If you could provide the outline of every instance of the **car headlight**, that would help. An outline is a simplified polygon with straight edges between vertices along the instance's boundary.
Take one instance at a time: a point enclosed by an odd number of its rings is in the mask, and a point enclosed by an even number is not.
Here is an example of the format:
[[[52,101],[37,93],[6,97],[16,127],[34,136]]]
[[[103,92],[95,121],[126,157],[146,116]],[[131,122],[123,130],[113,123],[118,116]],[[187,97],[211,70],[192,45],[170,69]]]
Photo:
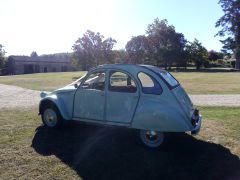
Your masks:
[[[199,110],[197,109],[195,109],[191,119],[191,122],[194,127],[196,127],[199,119]]]

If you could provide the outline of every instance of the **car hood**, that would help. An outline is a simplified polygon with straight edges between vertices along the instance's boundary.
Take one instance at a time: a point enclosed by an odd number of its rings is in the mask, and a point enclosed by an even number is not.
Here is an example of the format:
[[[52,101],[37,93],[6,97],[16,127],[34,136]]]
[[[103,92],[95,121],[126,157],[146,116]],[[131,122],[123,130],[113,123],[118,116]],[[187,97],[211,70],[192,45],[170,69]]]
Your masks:
[[[60,88],[51,92],[47,92],[45,91],[40,93],[40,97],[43,98],[50,95],[55,95],[59,94],[72,92],[76,91],[76,87],[75,89],[74,85],[70,85],[66,86],[62,88]]]
[[[52,92],[52,94],[56,94],[70,92],[74,91],[77,89],[73,86],[75,85],[70,85],[66,86],[62,88],[60,88]]]

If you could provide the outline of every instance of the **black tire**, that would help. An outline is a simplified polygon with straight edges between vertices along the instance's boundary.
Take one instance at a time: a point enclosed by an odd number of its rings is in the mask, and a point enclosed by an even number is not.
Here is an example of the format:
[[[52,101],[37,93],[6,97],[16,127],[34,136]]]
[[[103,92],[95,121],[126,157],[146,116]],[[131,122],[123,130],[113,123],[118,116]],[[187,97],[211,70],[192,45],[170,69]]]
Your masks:
[[[46,104],[43,108],[41,115],[42,121],[45,126],[49,128],[57,128],[63,125],[63,119],[58,109],[54,104],[50,103],[48,104]]]
[[[153,148],[157,148],[161,146],[163,144],[164,140],[164,133],[162,132],[153,131],[147,130],[140,130],[140,138],[144,144],[148,147]],[[154,134],[152,133],[154,132]]]

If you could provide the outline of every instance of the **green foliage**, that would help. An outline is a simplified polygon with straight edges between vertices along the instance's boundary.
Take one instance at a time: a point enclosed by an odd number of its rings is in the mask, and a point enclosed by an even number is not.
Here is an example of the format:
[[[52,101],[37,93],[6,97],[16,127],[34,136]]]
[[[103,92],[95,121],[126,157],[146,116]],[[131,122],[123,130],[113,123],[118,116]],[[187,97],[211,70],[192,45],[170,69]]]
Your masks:
[[[6,62],[5,53],[6,53],[4,49],[3,50],[3,45],[0,44],[0,76],[2,74],[4,69],[5,69]]]
[[[48,58],[60,60],[63,59],[63,60],[67,59],[71,59],[73,54],[71,53],[56,53],[52,54],[45,54],[38,56],[41,57]]]
[[[89,30],[88,31],[84,33],[83,37],[79,38],[74,44],[72,48],[73,48],[74,54],[73,52],[73,57],[74,61],[77,66],[81,66],[82,69],[85,70],[89,69],[91,67],[106,63],[112,63],[112,62],[114,58],[114,54],[112,50],[113,47],[116,42],[116,40],[110,37],[111,38],[104,39],[104,36],[102,35],[98,32],[96,33]]]
[[[212,61],[215,61],[219,59],[223,59],[223,55],[224,57],[223,53],[214,51],[215,50],[210,50],[212,51],[209,51],[208,59]]]
[[[127,58],[127,54],[125,50],[126,49],[121,49],[119,50],[113,50],[114,55],[114,59],[113,62],[116,63],[125,63]]]
[[[149,25],[148,26],[146,33],[147,33],[151,43],[151,52],[153,56],[157,61],[157,65],[160,64],[164,64],[165,68],[169,67],[170,68],[174,62],[178,63],[176,62],[183,60],[184,56],[183,55],[185,45],[187,41],[185,40],[184,35],[175,31],[175,27],[172,25],[168,25],[168,21],[165,19],[160,21],[157,17],[157,19],[155,19],[153,23]]]
[[[36,51],[33,51],[30,56],[33,57],[38,57],[38,55]]]
[[[221,6],[223,10],[224,14],[216,23],[216,27],[222,27],[222,29],[216,34],[221,37],[226,36],[226,39],[221,41],[224,44],[223,49],[227,51],[230,50],[234,52],[236,57],[236,69],[240,69],[240,21],[240,0],[220,0],[219,3]]]
[[[149,38],[144,35],[138,35],[140,36],[132,37],[130,41],[127,42],[126,47],[125,46],[128,56],[128,61],[129,63],[138,64],[146,64],[146,60],[149,55],[150,47],[150,45]],[[150,64],[154,64],[154,62],[150,62]]]
[[[148,25],[146,32],[147,35],[142,35],[134,37],[127,43],[126,48],[129,58],[131,63],[145,63],[154,65],[167,67],[171,68],[173,63],[178,64],[185,64],[185,56],[184,49],[186,42],[183,34],[176,32],[174,26],[168,24],[167,20],[160,20],[156,18],[153,23]]]
[[[189,61],[191,61],[195,64],[196,68],[196,69],[200,69],[203,64],[207,61],[208,57],[208,52],[205,47],[203,47],[201,43],[196,39],[192,42],[188,42],[190,43],[186,45],[186,50],[188,57]]]

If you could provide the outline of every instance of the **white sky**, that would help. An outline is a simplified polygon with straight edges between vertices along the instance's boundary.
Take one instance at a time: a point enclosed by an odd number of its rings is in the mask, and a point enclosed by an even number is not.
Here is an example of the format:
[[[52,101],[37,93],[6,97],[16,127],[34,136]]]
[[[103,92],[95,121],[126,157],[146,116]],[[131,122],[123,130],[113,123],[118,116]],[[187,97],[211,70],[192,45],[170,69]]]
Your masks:
[[[71,48],[75,41],[88,29],[95,32],[99,32],[106,37],[110,36],[118,41],[116,48],[124,48],[127,41],[133,36],[144,34],[148,24],[153,22],[156,17],[169,19],[169,23],[175,26],[177,31],[183,33],[188,40],[192,40],[196,37],[209,49],[220,50],[221,45],[216,38],[212,36],[218,31],[214,28],[214,24],[219,16],[218,14],[211,22],[206,23],[206,27],[200,28],[202,32],[196,32],[193,28],[184,26],[183,23],[177,23],[181,20],[175,9],[171,14],[166,7],[171,5],[165,0],[151,0],[147,1],[127,0],[43,0],[0,0],[0,17],[1,21],[0,34],[0,44],[4,45],[7,55],[29,55],[33,51],[37,51],[38,54],[47,54],[61,52],[71,52]],[[184,21],[187,22],[189,16],[187,13]],[[208,24],[211,24],[211,32],[209,29]],[[203,23],[198,25],[203,27]],[[194,23],[193,19],[189,19],[191,21]],[[219,8],[215,11],[219,12]],[[179,2],[177,0],[173,3]]]

